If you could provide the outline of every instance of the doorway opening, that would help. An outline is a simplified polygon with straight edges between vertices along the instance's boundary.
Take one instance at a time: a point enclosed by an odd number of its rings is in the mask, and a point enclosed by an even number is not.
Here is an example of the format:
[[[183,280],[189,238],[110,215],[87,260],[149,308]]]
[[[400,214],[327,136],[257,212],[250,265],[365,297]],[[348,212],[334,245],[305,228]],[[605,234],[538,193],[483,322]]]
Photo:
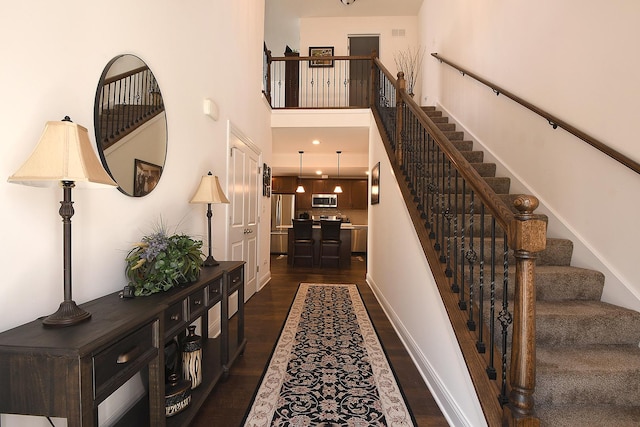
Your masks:
[[[349,88],[349,94],[350,106],[368,106],[369,102],[371,70],[368,61],[352,61],[349,72],[350,83]],[[348,37],[348,43],[349,55],[354,56],[370,56],[374,50],[379,53],[379,35],[352,35]]]

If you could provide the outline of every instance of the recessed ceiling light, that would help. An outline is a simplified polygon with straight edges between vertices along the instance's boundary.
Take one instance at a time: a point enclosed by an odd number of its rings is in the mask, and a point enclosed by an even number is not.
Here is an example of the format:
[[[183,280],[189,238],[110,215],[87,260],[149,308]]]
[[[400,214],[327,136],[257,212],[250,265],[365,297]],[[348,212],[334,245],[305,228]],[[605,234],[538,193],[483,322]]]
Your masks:
[[[320,141],[318,140],[313,140],[312,143],[314,145],[319,145],[320,143]]]

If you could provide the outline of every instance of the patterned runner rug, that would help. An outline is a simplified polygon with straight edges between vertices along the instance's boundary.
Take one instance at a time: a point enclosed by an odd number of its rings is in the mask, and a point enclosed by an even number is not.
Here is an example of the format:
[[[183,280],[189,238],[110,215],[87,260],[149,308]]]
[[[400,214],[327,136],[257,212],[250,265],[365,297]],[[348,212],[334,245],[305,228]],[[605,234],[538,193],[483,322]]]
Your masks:
[[[245,418],[245,427],[270,426],[413,426],[412,416],[406,404],[357,288],[355,284],[317,284],[301,283],[280,336],[251,407]]]

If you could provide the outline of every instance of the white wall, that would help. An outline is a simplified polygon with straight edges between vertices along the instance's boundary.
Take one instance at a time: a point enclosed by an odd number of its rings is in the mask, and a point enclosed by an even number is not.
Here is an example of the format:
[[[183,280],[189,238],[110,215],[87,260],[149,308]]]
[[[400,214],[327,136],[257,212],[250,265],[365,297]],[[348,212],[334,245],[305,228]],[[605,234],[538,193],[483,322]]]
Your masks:
[[[188,203],[202,175],[210,170],[221,177],[223,188],[227,186],[227,123],[228,119],[264,151],[263,161],[270,164],[271,138],[268,108],[261,98],[263,23],[263,4],[250,0],[238,0],[231,2],[172,2],[165,0],[114,0],[107,5],[79,0],[68,0],[62,3],[26,0],[3,7],[0,17],[0,55],[3,59],[0,68],[0,128],[3,134],[0,149],[0,220],[3,244],[0,250],[0,269],[4,272],[0,290],[0,331],[54,312],[62,299],[62,227],[58,212],[62,191],[7,184],[6,179],[22,164],[36,144],[46,121],[62,119],[66,114],[93,133],[93,106],[96,87],[104,66],[116,55],[127,53],[138,55],[150,66],[158,80],[166,106],[168,133],[168,153],[162,178],[152,194],[142,198],[128,197],[115,190],[74,190],[73,245],[73,297],[80,303],[120,289],[125,285],[124,258],[132,243],[151,230],[161,216],[169,226],[206,239],[205,207]],[[223,207],[214,214],[214,257],[225,260],[226,213]],[[265,226],[261,228],[260,264],[263,283],[268,274],[270,208],[262,206],[261,212]],[[3,427],[50,425],[42,418],[28,419],[2,414],[0,421]],[[214,121],[202,113],[203,98],[212,98],[220,108],[220,120]]]
[[[640,37],[640,27],[636,24],[640,13],[640,3],[621,0],[585,3],[578,0],[525,2],[509,2],[454,0],[445,2],[425,0],[420,13],[421,39],[429,54],[435,52],[549,112],[634,159],[640,162],[640,146],[637,142],[640,87],[637,71],[640,67],[640,51],[632,46]],[[637,213],[640,208],[640,176],[562,130],[553,130],[546,121],[502,96],[498,97],[489,89],[429,56],[424,65],[422,103],[441,105],[467,131],[469,136],[487,148],[487,153],[507,165],[499,172],[514,177],[516,191],[527,191],[539,197],[545,207],[541,211],[550,215],[549,235],[571,238],[576,246],[573,261],[577,266],[594,266],[607,275],[603,300],[639,310],[640,283],[637,279]]]
[[[301,18],[300,23],[300,56],[308,56],[310,46],[334,46],[334,56],[348,56],[348,37],[355,35],[380,35],[379,57],[391,73],[395,74],[399,71],[395,68],[394,53],[404,50],[408,47],[416,47],[418,43],[418,21],[416,16],[391,16],[385,17],[337,18]],[[398,30],[404,30],[404,36],[393,36],[393,29]]]
[[[369,206],[369,227],[367,257],[367,279],[422,374],[438,404],[451,425],[474,427],[486,425],[483,414],[443,303],[411,221],[376,125],[371,123],[369,161],[370,168],[380,161],[379,204]]]

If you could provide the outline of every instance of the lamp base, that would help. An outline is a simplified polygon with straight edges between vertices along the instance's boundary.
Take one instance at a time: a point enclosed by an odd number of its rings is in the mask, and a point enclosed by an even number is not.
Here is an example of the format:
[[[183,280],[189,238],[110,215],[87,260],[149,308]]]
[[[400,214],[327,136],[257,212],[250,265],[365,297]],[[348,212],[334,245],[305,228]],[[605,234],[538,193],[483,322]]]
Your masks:
[[[60,305],[58,310],[54,313],[42,320],[43,325],[46,327],[65,327],[74,325],[87,320],[91,317],[91,314],[77,306],[73,300],[65,300]]]
[[[219,264],[219,262],[214,259],[212,255],[209,255],[204,262],[203,265],[207,267],[214,266],[218,266]]]

